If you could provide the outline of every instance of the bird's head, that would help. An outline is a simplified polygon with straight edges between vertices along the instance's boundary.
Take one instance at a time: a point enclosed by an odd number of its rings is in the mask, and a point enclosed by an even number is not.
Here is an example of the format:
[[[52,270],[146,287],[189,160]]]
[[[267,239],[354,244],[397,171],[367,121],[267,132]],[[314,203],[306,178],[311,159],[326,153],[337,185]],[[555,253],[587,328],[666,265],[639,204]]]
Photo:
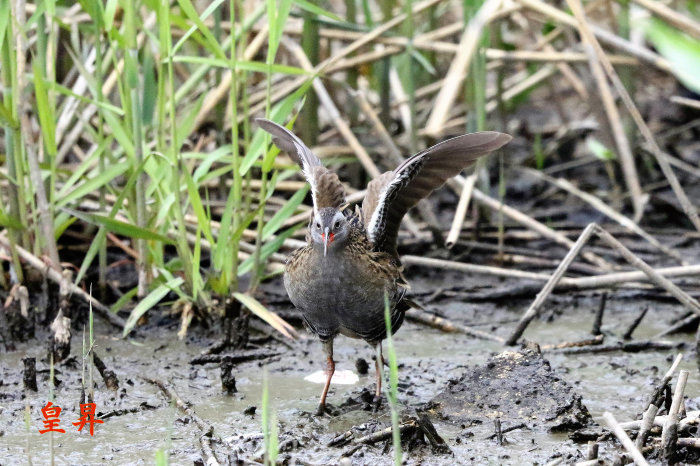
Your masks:
[[[318,245],[323,246],[324,256],[328,255],[328,251],[333,249],[343,244],[348,236],[348,226],[346,218],[339,209],[331,207],[325,207],[316,211],[311,223],[311,236],[314,243]]]

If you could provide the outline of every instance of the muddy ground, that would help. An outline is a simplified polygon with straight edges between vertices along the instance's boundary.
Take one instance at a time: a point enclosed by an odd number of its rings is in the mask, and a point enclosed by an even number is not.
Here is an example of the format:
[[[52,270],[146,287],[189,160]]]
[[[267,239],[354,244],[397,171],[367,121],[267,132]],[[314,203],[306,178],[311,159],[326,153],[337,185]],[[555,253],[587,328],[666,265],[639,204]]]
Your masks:
[[[392,452],[389,441],[355,447],[353,442],[329,447],[331,440],[351,429],[354,439],[391,425],[387,403],[375,414],[363,400],[374,387],[372,351],[366,344],[340,337],[336,342],[337,369],[357,372],[356,362],[360,357],[370,362],[370,372],[353,385],[333,385],[329,400],[338,412],[332,417],[313,416],[321,386],[303,379],[323,367],[321,346],[306,332],[299,341],[289,344],[254,337],[250,349],[278,354],[267,359],[236,364],[233,370],[238,391],[229,395],[222,391],[219,363],[189,364],[217,337],[217,331],[194,328],[183,342],[176,339],[177,320],[165,318],[155,319],[132,339],[124,340],[98,320],[96,352],[119,378],[119,389],[111,392],[95,370],[95,404],[104,424],[96,426],[95,436],[77,433],[71,423],[77,421],[80,395],[80,364],[76,357],[56,367],[55,404],[62,407],[61,421],[66,433],[54,435],[54,453],[58,464],[152,464],[158,449],[168,449],[172,464],[201,463],[199,430],[145,378],[157,379],[169,385],[205,421],[213,424],[213,447],[220,463],[247,463],[261,460],[261,389],[263,376],[267,372],[273,409],[278,420],[281,446],[280,460],[292,464],[336,464],[347,453],[352,464],[390,464]],[[592,417],[554,430],[547,423],[547,408],[537,404],[537,395],[526,391],[514,408],[496,397],[480,408],[471,405],[471,412],[461,412],[454,403],[441,404],[450,388],[460,383],[478,395],[477,373],[487,378],[495,366],[492,358],[505,349],[502,345],[461,334],[450,334],[408,321],[394,337],[400,366],[399,398],[403,420],[426,413],[449,448],[449,453],[435,451],[416,436],[406,439],[406,464],[543,464],[560,457],[568,464],[585,458],[587,445],[569,438],[584,424],[594,432],[602,412],[610,411],[620,420],[638,419],[648,396],[678,350],[574,354],[543,350],[544,361],[560,388],[544,387],[546,396],[558,393],[578,402]],[[49,459],[49,434],[40,435],[41,408],[49,398],[48,365],[40,338],[19,344],[14,351],[0,353],[0,456],[2,465],[31,462],[45,465]],[[414,293],[429,302],[427,308],[449,319],[506,337],[533,297],[485,300],[489,291],[512,288],[519,282],[409,267],[407,271]],[[649,339],[686,311],[662,293],[634,290],[619,290],[608,295],[602,329],[607,344],[617,341],[644,306],[650,309],[634,335],[635,340]],[[600,301],[600,292],[555,294],[524,337],[543,345],[587,339]],[[682,367],[691,370],[686,406],[689,411],[700,404],[700,382],[691,345],[685,345]],[[22,393],[22,357],[37,357],[38,393]],[[280,311],[290,314],[278,280],[265,285],[266,296]],[[446,284],[465,287],[473,296],[426,297]],[[614,441],[601,442],[601,457],[611,460],[622,450]],[[527,373],[520,380],[524,388],[547,382]],[[693,335],[685,332],[665,339],[673,343],[690,343]],[[496,418],[505,432],[501,444],[494,436]],[[80,335],[73,339],[72,355],[80,355]],[[25,407],[31,412],[25,423]]]

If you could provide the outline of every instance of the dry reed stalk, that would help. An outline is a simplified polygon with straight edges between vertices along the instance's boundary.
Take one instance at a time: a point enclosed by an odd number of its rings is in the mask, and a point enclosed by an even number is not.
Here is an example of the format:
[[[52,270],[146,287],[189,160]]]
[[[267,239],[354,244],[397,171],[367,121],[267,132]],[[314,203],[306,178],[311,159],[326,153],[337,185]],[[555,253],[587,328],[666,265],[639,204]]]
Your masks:
[[[468,176],[465,180],[449,232],[445,241],[445,245],[449,250],[456,244],[462,229],[466,214],[473,192],[477,176],[477,171]]]
[[[448,114],[459,91],[462,81],[460,77],[468,72],[469,63],[478,46],[482,31],[490,21],[501,5],[502,0],[486,0],[476,14],[471,20],[465,29],[459,44],[457,53],[452,62],[445,78],[445,83],[438,94],[432,111],[425,126],[425,132],[428,136],[436,138],[443,134],[445,124]]]
[[[680,261],[683,265],[687,265],[683,260],[681,254],[677,251],[663,245],[655,238],[640,227],[637,223],[613,209],[606,204],[599,198],[581,190],[564,178],[553,178],[542,172],[531,169],[525,168],[520,170],[525,173],[546,181],[578,197],[600,212],[618,223],[625,228],[641,237],[671,257]]]
[[[646,48],[636,45],[610,32],[596,26],[591,26],[592,31],[597,38],[609,45],[656,67],[667,72],[671,71],[671,64],[664,58]],[[517,0],[529,9],[536,11],[558,22],[574,28],[577,27],[576,19],[559,9],[551,6],[540,0]]]
[[[609,233],[601,227],[597,225],[595,234],[612,248],[618,251],[626,261],[646,274],[650,281],[667,291],[692,312],[696,314],[700,315],[700,302],[690,296],[666,278],[660,274],[645,262],[639,258],[631,251]]]
[[[645,204],[633,155],[615,100],[605,75],[601,62],[606,59],[605,55],[601,48],[595,48],[596,40],[582,10],[582,6],[578,0],[567,0],[567,3],[574,13],[582,40],[583,46],[589,56],[589,66],[596,83],[617,149],[623,174],[627,188],[630,192],[634,214],[633,220],[636,224],[642,217]]]
[[[381,173],[367,152],[354,135],[354,134],[343,118],[322,82],[320,79],[314,79],[312,84],[321,104],[328,113],[331,120],[347,143],[352,147],[357,157],[369,175],[373,178],[378,177]],[[314,68],[301,47],[294,42],[284,39],[283,38],[282,43],[295,57],[302,68],[310,72],[314,72]]]
[[[229,96],[229,92],[233,78],[233,74],[232,70],[228,70],[222,77],[218,86],[210,91],[206,97],[196,117],[192,131],[195,131],[210,117],[211,113],[221,100]],[[265,23],[257,34],[250,42],[244,51],[242,60],[250,60],[255,56],[265,43],[268,37],[269,31],[269,24]]]
[[[475,188],[472,195],[475,200],[495,212],[501,211],[506,216],[543,237],[548,238],[557,243],[569,249],[574,246],[574,242],[569,239],[561,233],[557,232],[531,217],[488,196]],[[611,266],[602,258],[590,252],[584,252],[582,255],[586,260],[599,267],[605,270],[610,270]],[[457,187],[461,188],[464,184],[464,178],[459,176],[447,182],[457,192]]]
[[[521,318],[516,327],[506,341],[506,345],[514,345],[522,335],[529,324],[537,315],[541,306],[549,296],[575,258],[594,232],[596,227],[596,223],[590,223],[584,230],[545,285],[536,298]]]
[[[700,41],[700,24],[692,19],[692,17],[680,13],[673,10],[663,3],[658,1],[648,0],[633,0],[634,2],[653,13],[655,15]]]

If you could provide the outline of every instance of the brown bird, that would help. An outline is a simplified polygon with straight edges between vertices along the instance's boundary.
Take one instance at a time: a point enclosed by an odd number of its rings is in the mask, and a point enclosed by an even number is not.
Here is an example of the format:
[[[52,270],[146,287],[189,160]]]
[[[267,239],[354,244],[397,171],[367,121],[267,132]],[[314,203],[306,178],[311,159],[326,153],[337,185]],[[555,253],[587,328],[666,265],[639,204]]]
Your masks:
[[[259,126],[273,136],[273,142],[299,164],[306,179],[310,184],[314,208],[307,238],[308,244],[292,253],[287,261],[283,282],[291,301],[301,311],[305,324],[321,339],[327,358],[327,378],[317,411],[318,416],[326,412],[326,398],[335,368],[333,357],[333,339],[339,334],[362,339],[377,349],[375,403],[379,403],[381,392],[381,342],[386,336],[385,311],[385,294],[389,300],[392,334],[401,326],[409,301],[404,296],[408,288],[396,248],[400,224],[407,211],[448,179],[475,163],[476,159],[505,145],[512,137],[499,132],[483,132],[464,135],[447,140],[408,158],[394,170],[383,174],[369,182],[361,209],[357,206],[354,212],[346,211],[344,188],[336,174],[323,166],[321,162],[302,141],[289,130],[269,120],[257,119]]]

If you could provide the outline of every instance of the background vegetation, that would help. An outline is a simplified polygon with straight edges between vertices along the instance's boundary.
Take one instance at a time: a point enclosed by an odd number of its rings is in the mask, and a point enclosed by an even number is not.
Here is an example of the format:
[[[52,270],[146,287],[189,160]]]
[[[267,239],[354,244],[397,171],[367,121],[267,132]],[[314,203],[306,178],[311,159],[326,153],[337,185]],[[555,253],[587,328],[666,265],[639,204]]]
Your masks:
[[[33,281],[30,269],[40,272],[78,298],[92,301],[95,309],[128,334],[147,311],[164,299],[176,299],[175,310],[181,313],[183,336],[194,315],[242,318],[251,311],[288,336],[294,330],[259,302],[254,295],[259,282],[282,271],[283,252],[300,245],[309,209],[304,203],[309,190],[288,158],[282,157],[252,122],[257,115],[295,126],[309,145],[349,176],[351,200],[360,200],[366,179],[396,165],[405,156],[446,136],[483,129],[505,130],[524,136],[507,150],[541,173],[552,153],[544,131],[527,132],[508,123],[535,91],[550,92],[565,118],[561,130],[574,129],[588,113],[598,118],[598,129],[578,151],[584,160],[591,155],[608,176],[610,184],[589,194],[568,183],[564,188],[640,235],[649,179],[668,182],[692,226],[700,230],[700,221],[674,170],[697,177],[698,166],[660,148],[634,103],[646,83],[644,72],[660,81],[674,75],[683,86],[673,104],[698,107],[700,49],[697,5],[693,2],[616,1],[564,2],[479,0],[406,2],[357,0],[314,2],[307,0],[194,2],[186,0],[37,1],[0,1],[0,63],[3,89],[0,113],[3,155],[0,243],[6,252],[0,285],[7,289]],[[505,158],[501,153],[496,164],[498,185],[490,188],[488,176],[466,180],[448,244],[459,236],[470,197],[494,208],[489,220],[503,229],[504,217],[516,218],[494,200],[506,192]],[[430,209],[422,206],[407,226],[414,235],[426,225],[439,225]],[[557,239],[555,231],[525,215],[524,225]]]

